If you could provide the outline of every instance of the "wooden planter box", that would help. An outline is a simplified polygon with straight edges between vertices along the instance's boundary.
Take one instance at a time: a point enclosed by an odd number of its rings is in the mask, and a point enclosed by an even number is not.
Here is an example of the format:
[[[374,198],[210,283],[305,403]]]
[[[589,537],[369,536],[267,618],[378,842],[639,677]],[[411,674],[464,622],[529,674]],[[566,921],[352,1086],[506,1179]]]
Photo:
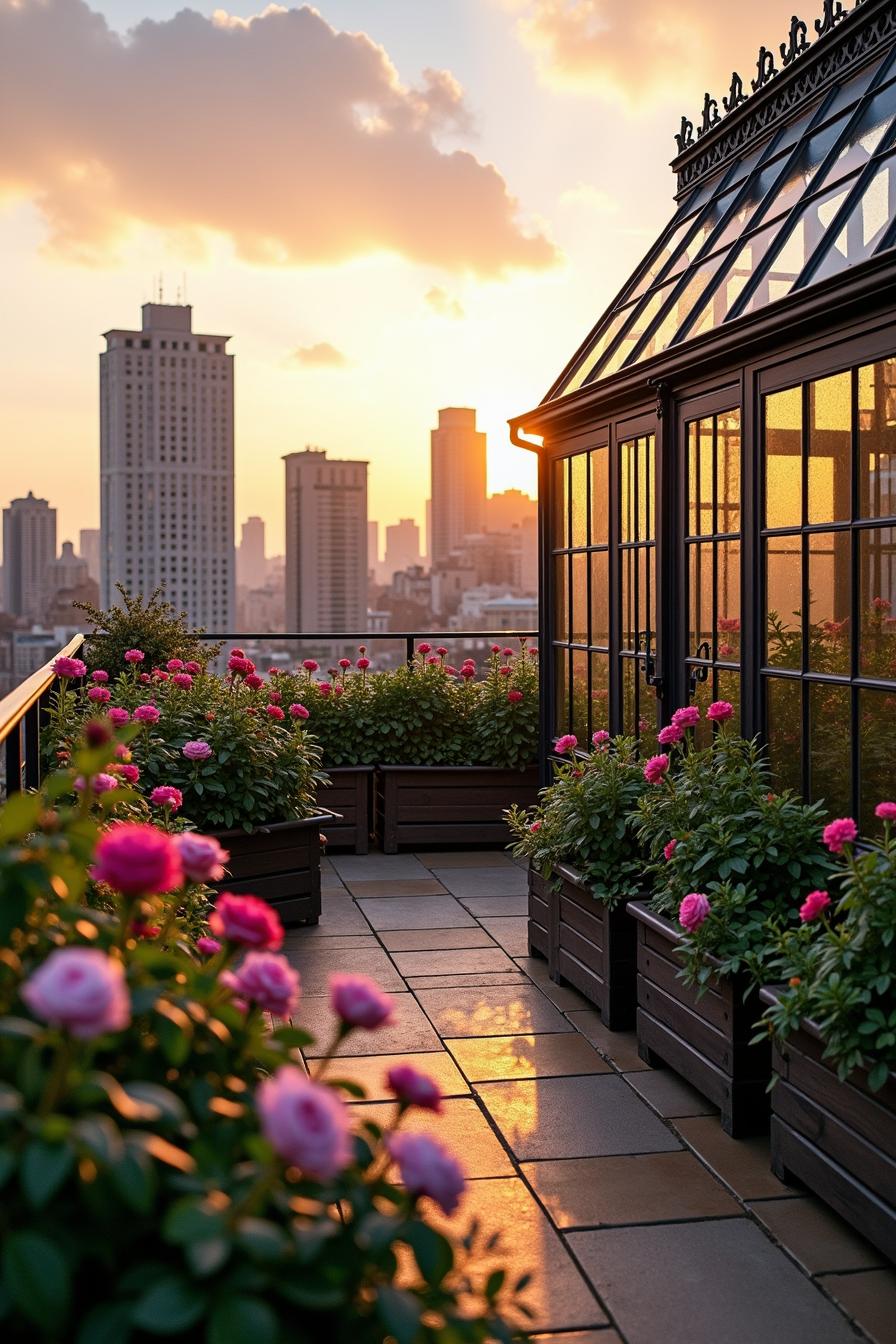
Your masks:
[[[321,791],[328,805],[338,815],[335,820],[322,823],[321,829],[327,840],[327,851],[348,850],[359,855],[368,854],[372,818],[373,766],[329,767],[326,772],[332,784]]]
[[[510,841],[510,834],[503,816],[504,810],[514,804],[527,808],[536,802],[538,790],[538,773],[535,765],[524,771],[488,767],[378,766],[376,782],[376,828],[384,854],[396,853],[401,846],[506,846]]]
[[[639,1055],[650,1064],[667,1064],[720,1108],[722,1129],[735,1138],[766,1130],[770,1105],[767,1091],[771,1070],[770,1046],[766,1040],[750,1045],[761,1010],[757,989],[751,988],[744,998],[748,983],[746,976],[713,977],[700,997],[678,977],[681,961],[676,949],[683,936],[680,929],[639,902],[632,902],[627,910],[638,922],[637,957],[637,1027]]]
[[[322,811],[309,818],[272,824],[249,833],[241,829],[211,832],[230,853],[225,880],[213,885],[217,891],[253,894],[265,900],[275,908],[284,924],[317,924],[321,912],[320,891],[321,826],[332,821],[334,814]]]
[[[773,1172],[782,1180],[799,1180],[890,1258],[896,1262],[896,1077],[894,1073],[876,1094],[868,1088],[866,1070],[856,1070],[843,1082],[822,1058],[823,1044],[817,1026],[806,1021],[800,1030],[772,1047],[772,1064],[778,1078],[772,1090],[771,1155]],[[774,988],[763,988],[760,998],[768,1003],[776,999]]]
[[[604,1024],[611,1030],[626,1030],[634,1026],[636,1009],[636,925],[626,914],[627,901],[610,910],[596,898],[577,870],[567,865],[556,865],[551,879],[544,879],[533,868],[529,869],[529,949],[547,958],[552,980],[574,986],[599,1009]]]

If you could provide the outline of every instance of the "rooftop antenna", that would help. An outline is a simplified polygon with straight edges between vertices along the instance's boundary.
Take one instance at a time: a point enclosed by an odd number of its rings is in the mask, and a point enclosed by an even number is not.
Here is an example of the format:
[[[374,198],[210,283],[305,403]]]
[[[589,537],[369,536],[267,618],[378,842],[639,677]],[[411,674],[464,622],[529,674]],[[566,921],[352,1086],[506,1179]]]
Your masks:
[[[158,303],[161,304],[163,303],[163,275],[160,271],[159,275],[158,292]]]
[[[187,285],[186,272],[183,272],[182,277],[183,303],[186,305],[188,301],[187,296]]]

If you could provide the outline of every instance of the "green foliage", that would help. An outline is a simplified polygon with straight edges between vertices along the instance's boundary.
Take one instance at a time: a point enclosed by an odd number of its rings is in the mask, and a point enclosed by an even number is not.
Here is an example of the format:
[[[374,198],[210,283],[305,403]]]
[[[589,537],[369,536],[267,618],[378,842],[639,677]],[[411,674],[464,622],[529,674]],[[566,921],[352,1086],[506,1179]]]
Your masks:
[[[254,1095],[261,1077],[296,1059],[296,1046],[310,1039],[292,1026],[273,1031],[259,1007],[238,1011],[222,974],[238,949],[229,944],[210,961],[199,958],[177,915],[184,892],[126,900],[113,892],[103,912],[85,903],[86,875],[104,820],[83,795],[72,804],[74,770],[90,779],[109,765],[109,750],[74,748],[72,773],[51,776],[42,797],[14,798],[0,813],[0,905],[8,923],[0,959],[0,1176],[4,1227],[0,1265],[0,1336],[10,1344],[145,1344],[159,1337],[185,1344],[380,1344],[388,1336],[407,1344],[477,1344],[520,1337],[509,1321],[525,1319],[525,1306],[495,1271],[488,1241],[475,1230],[461,1240],[418,1199],[386,1179],[390,1164],[378,1131],[359,1117],[354,1122],[354,1156],[343,1172],[322,1183],[281,1160],[261,1133]],[[52,952],[72,945],[99,950],[124,970],[131,1017],[130,1025],[87,1040],[31,1016],[21,988]],[[161,925],[163,934],[151,943],[130,936],[134,919]],[[315,1074],[339,1096],[349,1095],[340,1083],[326,1083],[326,1060],[314,1063]]]
[[[860,1066],[868,1069],[870,1087],[878,1090],[896,1068],[896,837],[891,823],[885,823],[883,839],[860,852],[848,845],[837,870],[828,881],[836,902],[819,918],[795,927],[775,924],[769,969],[772,980],[783,982],[776,1002],[765,1012],[764,1023],[779,1037],[789,1036],[805,1018],[816,1024],[824,1042],[824,1054],[843,1079]]]
[[[191,629],[185,612],[177,613],[169,602],[163,600],[163,588],[158,588],[146,599],[141,595],[133,596],[120,584],[116,584],[122,603],[103,611],[89,603],[75,602],[74,606],[83,612],[93,628],[86,638],[85,657],[90,667],[107,670],[112,677],[124,666],[123,657],[127,650],[135,648],[145,653],[145,667],[163,666],[173,657],[198,662],[203,668],[220,652],[221,644],[211,644],[203,639],[204,629]]]
[[[526,858],[548,880],[555,864],[567,863],[577,870],[591,887],[595,897],[610,907],[643,889],[645,858],[636,833],[637,803],[647,787],[635,740],[619,737],[595,748],[587,759],[554,764],[555,781],[540,793],[538,806],[527,811],[514,807],[505,814],[514,837],[513,854]]]

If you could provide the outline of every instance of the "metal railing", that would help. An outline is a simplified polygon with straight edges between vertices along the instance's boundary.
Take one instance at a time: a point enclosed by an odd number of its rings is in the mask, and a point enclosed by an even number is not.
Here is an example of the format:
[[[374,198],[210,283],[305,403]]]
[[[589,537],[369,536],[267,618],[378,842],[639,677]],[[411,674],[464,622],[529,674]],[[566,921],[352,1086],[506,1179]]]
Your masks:
[[[538,630],[431,630],[400,631],[276,632],[253,633],[245,632],[205,633],[202,638],[210,642],[259,643],[270,644],[288,642],[309,645],[363,643],[368,646],[377,643],[396,643],[404,645],[404,660],[410,663],[413,659],[416,646],[425,641],[435,645],[458,641],[473,641],[483,644],[511,640],[537,640]]]
[[[53,664],[57,656],[76,656],[82,648],[85,636],[78,634],[52,659],[31,674],[17,687],[0,701],[0,746],[3,750],[5,789],[7,795],[26,789],[38,788],[41,780],[40,734],[44,719],[49,695],[56,681]]]

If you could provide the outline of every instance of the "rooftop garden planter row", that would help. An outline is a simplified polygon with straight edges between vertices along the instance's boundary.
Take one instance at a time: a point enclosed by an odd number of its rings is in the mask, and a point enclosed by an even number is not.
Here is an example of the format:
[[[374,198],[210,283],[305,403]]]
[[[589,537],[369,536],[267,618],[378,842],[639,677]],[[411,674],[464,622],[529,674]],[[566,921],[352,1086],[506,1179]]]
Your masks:
[[[243,830],[218,830],[212,833],[229,853],[225,878],[214,884],[215,890],[254,895],[267,901],[276,911],[284,925],[309,925],[318,923],[321,911],[320,881],[321,829],[327,825],[338,826],[342,820],[337,814],[324,811],[306,818],[259,827],[250,832]]]
[[[322,823],[321,829],[327,840],[327,851],[348,850],[357,855],[368,854],[372,822],[373,766],[330,767],[326,772],[330,780],[330,787],[320,791],[319,798],[335,813],[339,814],[339,819],[328,819]]]
[[[771,1154],[773,1171],[781,1180],[798,1180],[831,1207],[892,1260],[896,1261],[896,1075],[891,1072],[883,1086],[873,1093],[869,1087],[867,1071],[859,1068],[843,1080],[822,1056],[824,1045],[816,1025],[805,1020],[799,1030],[773,1045],[772,1062],[777,1081],[772,1089]],[[780,995],[772,986],[761,989],[762,1001],[775,1005]]]
[[[722,1129],[733,1137],[741,1137],[767,1129],[769,1108],[767,1089],[771,1070],[770,1047],[766,1040],[750,1044],[761,1009],[757,992],[744,972],[728,977],[711,976],[701,997],[680,978],[682,931],[641,902],[631,902],[626,910],[637,922],[637,1030],[639,1055],[652,1066],[666,1064],[720,1108]]]
[[[503,815],[510,806],[527,807],[535,803],[538,790],[538,774],[535,765],[523,770],[483,766],[379,766],[376,776],[376,832],[384,853],[393,854],[404,846],[481,845],[506,846],[511,834]]]
[[[611,908],[596,898],[590,886],[572,866],[555,864],[551,878],[545,879],[531,866],[529,872],[529,948],[546,956],[552,980],[574,986],[596,1006],[609,1030],[626,1030],[634,1026],[636,1005],[636,928],[626,912],[626,900]]]

